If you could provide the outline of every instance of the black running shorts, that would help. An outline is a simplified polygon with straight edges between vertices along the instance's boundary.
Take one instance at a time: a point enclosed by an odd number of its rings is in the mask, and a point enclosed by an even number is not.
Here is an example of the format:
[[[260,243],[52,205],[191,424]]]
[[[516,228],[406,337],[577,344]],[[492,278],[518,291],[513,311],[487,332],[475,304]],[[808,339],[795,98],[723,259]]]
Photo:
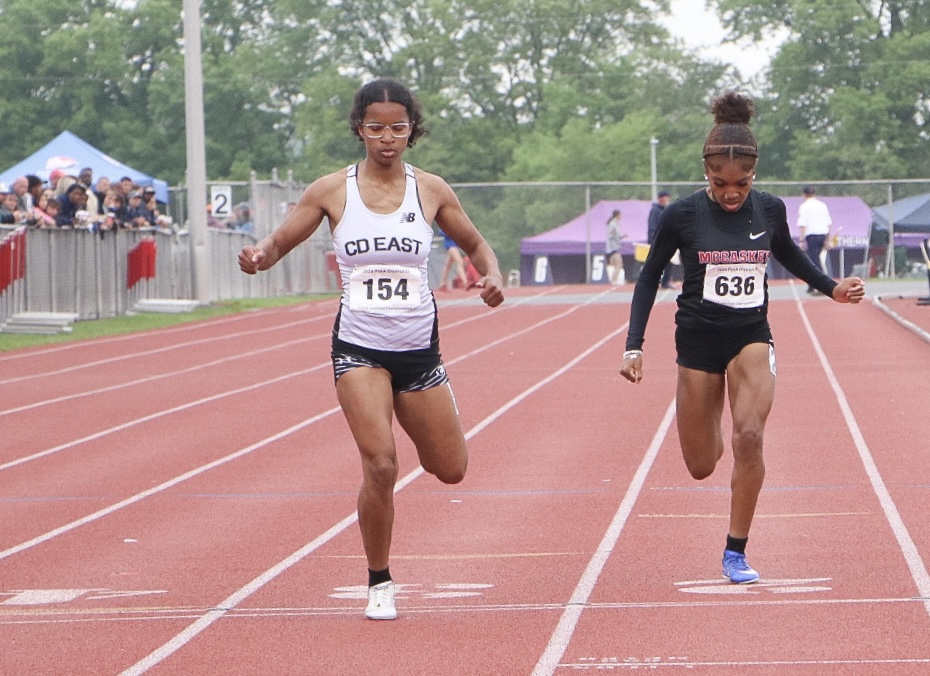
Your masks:
[[[680,327],[676,328],[675,339],[678,356],[676,362],[684,367],[711,373],[723,374],[731,360],[741,352],[743,348],[752,343],[767,343],[774,350],[774,344],[769,324],[766,320],[745,327],[723,330],[699,330]]]
[[[448,378],[438,350],[433,348],[403,351],[382,351],[356,345],[334,338],[333,340],[332,357],[335,381],[339,379],[343,374],[355,368],[383,368],[391,375],[393,392],[398,393],[426,390],[448,382]]]

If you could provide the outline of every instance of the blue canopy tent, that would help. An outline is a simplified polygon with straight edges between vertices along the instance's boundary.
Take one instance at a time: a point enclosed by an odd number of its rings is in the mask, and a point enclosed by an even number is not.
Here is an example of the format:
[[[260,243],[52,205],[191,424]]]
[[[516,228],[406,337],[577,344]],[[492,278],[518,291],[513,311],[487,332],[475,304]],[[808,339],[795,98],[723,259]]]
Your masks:
[[[890,229],[890,222],[893,218],[893,229],[895,234],[908,233],[921,233],[926,234],[930,233],[930,193],[926,193],[897,200],[888,205],[879,206],[873,209],[875,224],[877,228],[886,230]]]
[[[873,209],[874,226],[884,237],[877,249],[885,248],[885,274],[898,274],[904,271],[912,264],[919,264],[926,256],[926,242],[930,236],[930,192],[900,199]],[[894,248],[887,248],[887,244],[893,234]]]
[[[8,186],[18,177],[31,174],[47,181],[53,170],[60,169],[75,177],[83,166],[91,168],[95,179],[105,175],[115,183],[125,176],[132,178],[139,186],[154,186],[157,201],[168,203],[168,187],[165,181],[156,179],[109,156],[72,133],[64,130],[57,137],[25,159],[0,174],[0,182]]]

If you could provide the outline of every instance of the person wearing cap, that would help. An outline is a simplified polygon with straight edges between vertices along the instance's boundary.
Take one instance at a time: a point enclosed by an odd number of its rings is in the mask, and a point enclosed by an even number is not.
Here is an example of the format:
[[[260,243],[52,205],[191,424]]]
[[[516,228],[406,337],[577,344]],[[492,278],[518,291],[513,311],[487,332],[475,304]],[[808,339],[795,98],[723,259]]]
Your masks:
[[[816,191],[812,186],[805,186],[802,191],[804,198],[798,209],[798,225],[800,233],[799,240],[802,248],[806,248],[807,254],[816,267],[824,269],[821,259],[821,254],[830,235],[832,220],[828,207],[823,201],[815,197]],[[812,286],[808,285],[807,294],[815,294],[819,292]]]
[[[228,222],[227,227],[232,230],[249,234],[254,234],[254,225],[251,216],[251,209],[248,203],[244,202],[235,206],[233,210],[234,214],[232,219]]]
[[[126,227],[135,228],[151,227],[148,217],[145,205],[143,203],[143,194],[138,190],[133,190],[129,195],[128,204],[125,223]]]
[[[154,226],[158,224],[161,214],[158,208],[155,190],[153,186],[146,186],[142,192],[142,203],[146,212],[146,216],[149,225]]]
[[[56,224],[60,227],[73,227],[78,219],[78,212],[86,211],[87,196],[87,192],[85,187],[80,182],[74,181],[67,187],[66,191],[57,198],[59,203],[59,211],[56,217]]]
[[[52,170],[49,176],[48,184],[50,188],[56,191],[56,194],[58,194],[58,181],[67,174],[63,169],[58,168],[53,170]]]
[[[661,214],[670,201],[670,194],[666,191],[660,191],[657,196],[657,202],[653,203],[648,216],[648,222],[647,241],[651,246],[655,238],[658,229],[659,219]],[[660,285],[662,289],[673,289],[674,287],[671,281],[672,268],[670,264],[665,267],[662,275]]]

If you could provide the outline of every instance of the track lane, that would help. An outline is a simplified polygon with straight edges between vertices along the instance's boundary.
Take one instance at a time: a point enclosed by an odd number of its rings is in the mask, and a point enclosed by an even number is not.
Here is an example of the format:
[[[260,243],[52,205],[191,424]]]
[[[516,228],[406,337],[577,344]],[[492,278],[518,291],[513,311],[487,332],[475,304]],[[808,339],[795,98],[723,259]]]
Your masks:
[[[876,673],[922,673],[929,663],[920,630],[928,621],[905,570],[895,538],[858,459],[851,432],[837,429],[840,407],[810,346],[801,346],[802,321],[792,304],[778,303],[771,308],[779,360],[778,394],[766,436],[768,475],[749,547],[750,559],[763,574],[763,583],[745,588],[722,583],[719,577],[719,558],[727,525],[729,466],[726,456],[714,476],[698,484],[685,475],[674,433],[667,438],[629,526],[592,599],[592,612],[584,612],[574,640],[556,670],[546,664],[537,674],[612,667],[662,669],[703,668],[722,673]],[[825,320],[842,332],[858,319],[847,307]],[[859,533],[869,533],[867,550],[862,547]],[[731,638],[736,627],[744,628],[737,642]],[[888,576],[889,560],[893,568],[903,575]],[[633,543],[649,542],[645,550]]]

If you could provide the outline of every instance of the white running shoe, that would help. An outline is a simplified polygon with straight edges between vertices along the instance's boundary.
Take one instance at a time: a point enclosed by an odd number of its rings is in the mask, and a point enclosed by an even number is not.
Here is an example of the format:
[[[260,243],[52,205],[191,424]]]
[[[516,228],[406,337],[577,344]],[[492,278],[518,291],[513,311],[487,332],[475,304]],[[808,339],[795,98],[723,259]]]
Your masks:
[[[395,584],[391,580],[368,587],[368,604],[365,612],[367,619],[378,620],[392,620],[396,619],[397,615],[395,604]]]

